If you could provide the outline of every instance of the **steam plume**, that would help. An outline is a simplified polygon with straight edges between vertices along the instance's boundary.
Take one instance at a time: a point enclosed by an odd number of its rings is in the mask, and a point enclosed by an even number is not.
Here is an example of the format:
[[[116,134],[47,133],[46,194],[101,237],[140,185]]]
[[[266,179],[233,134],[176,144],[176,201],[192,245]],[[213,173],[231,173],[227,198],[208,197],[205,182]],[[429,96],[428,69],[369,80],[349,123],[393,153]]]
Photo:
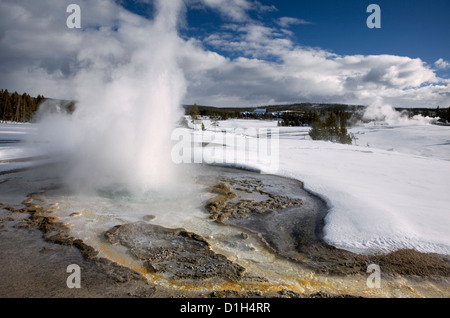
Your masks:
[[[185,82],[183,74],[177,64],[177,46],[181,40],[177,34],[177,21],[183,5],[181,0],[161,1],[156,2],[156,16],[152,22],[139,17],[124,16],[117,31],[112,31],[101,28],[96,32],[86,32],[81,41],[87,46],[80,49],[77,62],[80,67],[74,78],[74,91],[77,102],[75,111],[71,116],[56,114],[46,116],[41,123],[40,136],[50,141],[51,149],[65,155],[70,161],[70,170],[65,175],[66,182],[77,189],[96,189],[117,184],[124,186],[130,191],[140,193],[170,185],[176,176],[171,162],[170,151],[170,134],[179,115],[181,100],[185,91]]]
[[[398,111],[392,106],[384,102],[381,97],[377,99],[377,100],[367,107],[363,116],[363,119],[368,120],[372,120],[380,122],[390,125],[425,125],[430,124],[433,120],[433,118],[427,117],[420,115],[416,115],[410,118],[407,113]]]

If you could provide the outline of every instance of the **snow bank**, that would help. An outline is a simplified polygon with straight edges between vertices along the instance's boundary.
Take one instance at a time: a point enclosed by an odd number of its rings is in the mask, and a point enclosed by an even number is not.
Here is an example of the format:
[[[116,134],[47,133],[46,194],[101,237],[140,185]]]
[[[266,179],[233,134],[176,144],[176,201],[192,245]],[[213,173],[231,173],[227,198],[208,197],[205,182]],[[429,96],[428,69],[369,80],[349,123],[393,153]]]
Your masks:
[[[356,252],[386,252],[401,248],[415,248],[420,251],[450,254],[450,237],[448,229],[450,225],[449,200],[448,196],[450,172],[450,162],[432,158],[426,158],[381,150],[369,150],[365,148],[312,141],[297,141],[289,140],[281,143],[281,158],[279,174],[300,179],[305,182],[306,187],[326,199],[331,209],[326,218],[325,239],[330,244]]]
[[[327,201],[330,207],[324,230],[326,241],[334,246],[360,253],[387,252],[402,248],[413,248],[423,252],[434,252],[450,255],[450,199],[448,195],[450,188],[450,168],[449,127],[413,125],[391,126],[386,125],[377,127],[369,126],[352,129],[357,133],[359,145],[345,145],[311,140],[305,136],[308,129],[304,127],[280,128],[278,175],[296,178],[304,182],[307,189],[319,195]],[[253,122],[242,120],[220,122],[219,127],[250,127]],[[264,170],[264,166],[260,162],[247,160],[246,165]],[[273,122],[255,122],[257,128],[268,127],[275,128]],[[255,149],[246,148],[237,151],[251,152]]]

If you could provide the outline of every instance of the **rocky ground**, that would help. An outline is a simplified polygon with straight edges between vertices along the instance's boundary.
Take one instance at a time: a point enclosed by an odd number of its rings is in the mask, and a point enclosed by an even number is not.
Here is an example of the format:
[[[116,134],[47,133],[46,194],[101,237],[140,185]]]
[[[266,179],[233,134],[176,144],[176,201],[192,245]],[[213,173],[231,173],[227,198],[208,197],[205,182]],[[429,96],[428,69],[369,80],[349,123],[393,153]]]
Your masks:
[[[280,287],[269,291],[227,289],[213,290],[205,287],[245,282],[253,283],[264,282],[266,278],[249,275],[245,268],[214,252],[205,238],[183,229],[170,229],[144,221],[116,226],[104,233],[107,242],[124,247],[137,259],[144,264],[145,270],[181,284],[206,288],[176,288],[146,279],[142,273],[116,263],[99,255],[95,249],[69,234],[69,224],[63,223],[55,216],[43,193],[30,193],[19,207],[0,203],[0,283],[0,297],[151,297],[155,298],[182,297],[346,297],[352,295],[300,294]],[[441,255],[426,254],[411,250],[401,250],[385,255],[361,255],[338,249],[328,245],[322,240],[322,230],[327,208],[324,202],[317,197],[306,192],[300,182],[283,178],[282,183],[273,182],[272,176],[252,173],[230,174],[225,167],[213,179],[209,176],[200,177],[198,181],[208,186],[213,197],[205,203],[205,211],[210,214],[211,219],[220,224],[239,227],[258,234],[266,246],[279,256],[302,264],[319,273],[342,276],[365,273],[368,265],[373,263],[381,265],[384,275],[403,276],[431,279],[440,284],[448,283],[450,275],[450,257]],[[82,270],[82,288],[68,288],[66,280],[69,275],[65,269],[71,264],[78,264]],[[241,238],[246,239],[244,231]]]
[[[211,192],[218,195],[207,202],[206,209],[211,213],[211,218],[221,223],[240,226],[251,230],[260,233],[267,245],[276,253],[282,256],[307,265],[313,270],[329,274],[346,275],[365,272],[369,264],[378,264],[383,267],[383,273],[393,275],[410,275],[424,277],[450,277],[450,256],[428,253],[423,253],[413,250],[399,250],[388,254],[368,255],[357,254],[328,245],[323,240],[322,231],[327,208],[324,202],[319,198],[312,195],[299,199],[268,192],[264,188],[264,183],[260,180],[243,180],[221,177],[221,182],[211,188]],[[254,200],[247,198],[247,194],[253,195],[255,192],[263,198],[259,200]],[[302,184],[295,180],[289,180],[293,187],[302,188]]]

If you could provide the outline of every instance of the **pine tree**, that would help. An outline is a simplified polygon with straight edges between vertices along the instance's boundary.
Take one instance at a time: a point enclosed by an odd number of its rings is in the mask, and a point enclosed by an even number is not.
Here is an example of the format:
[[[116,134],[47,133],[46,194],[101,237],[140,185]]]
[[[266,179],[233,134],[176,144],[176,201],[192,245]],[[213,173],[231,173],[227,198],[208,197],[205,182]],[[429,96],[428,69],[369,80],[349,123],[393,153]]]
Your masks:
[[[319,114],[315,112],[309,115],[311,118],[311,129],[309,132],[310,137],[314,140],[324,140],[341,143],[348,144],[352,144],[352,137],[348,134],[346,126],[346,115],[340,113],[339,120],[339,127],[338,124],[338,119],[336,115],[332,109],[323,123],[321,120]]]
[[[340,124],[340,129],[338,137],[338,141],[341,143],[346,144],[351,144],[352,142],[352,138],[348,133],[346,126],[346,121],[342,118],[341,117]]]
[[[339,129],[337,125],[337,119],[335,114],[333,110],[331,110],[328,116],[325,121],[325,130],[324,135],[325,133],[325,139],[331,141],[336,141],[336,139],[339,134]]]
[[[218,117],[216,114],[213,114],[211,117],[211,126],[214,127],[215,132],[216,131],[218,126],[219,126]]]
[[[198,104],[194,104],[192,109],[190,113],[190,114],[192,121],[193,123],[193,121],[198,119],[200,114],[199,109],[197,105]]]
[[[26,110],[25,108],[24,120],[25,122],[29,122],[31,119],[33,115],[36,110],[36,100],[32,98],[31,97],[29,94],[26,94],[25,98]]]
[[[67,109],[68,114],[73,114],[74,110],[75,112],[76,107],[76,103],[75,101],[71,101],[67,106],[66,111]]]
[[[4,100],[3,119],[5,121],[11,121],[13,118],[14,113],[13,112],[12,99],[10,94],[7,89],[4,92]]]
[[[314,140],[320,140],[324,139],[323,128],[323,124],[320,119],[319,115],[317,113],[313,114],[313,118],[311,124],[311,128],[309,132],[310,137]]]
[[[286,112],[284,112],[283,115],[283,121],[282,126],[290,126],[289,114]]]
[[[41,103],[45,98],[42,96],[38,95],[38,98],[33,98],[28,94],[24,92],[21,96],[16,92],[10,94],[7,89],[3,90],[3,88],[0,92],[0,120],[5,121],[29,122],[32,118],[37,109],[38,100]]]

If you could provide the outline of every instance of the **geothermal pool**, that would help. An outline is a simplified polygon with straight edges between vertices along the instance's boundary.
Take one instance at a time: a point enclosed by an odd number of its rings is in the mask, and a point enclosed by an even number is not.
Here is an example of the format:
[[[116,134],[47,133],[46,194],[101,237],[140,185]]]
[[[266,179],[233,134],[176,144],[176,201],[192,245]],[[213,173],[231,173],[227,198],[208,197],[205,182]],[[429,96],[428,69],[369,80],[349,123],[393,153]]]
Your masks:
[[[320,292],[335,295],[349,295],[371,297],[449,297],[446,280],[432,280],[390,275],[382,276],[381,288],[371,288],[368,284],[369,273],[364,268],[354,269],[362,264],[354,254],[329,247],[322,241],[322,230],[327,208],[322,200],[304,190],[301,182],[291,179],[231,168],[192,164],[184,167],[186,178],[169,192],[150,192],[140,197],[132,196],[118,186],[105,189],[95,194],[75,194],[61,184],[55,166],[51,166],[3,175],[0,190],[5,195],[2,203],[20,208],[31,193],[38,193],[43,199],[37,203],[46,207],[48,212],[68,226],[70,236],[81,240],[99,252],[98,257],[104,257],[140,273],[150,282],[173,290],[208,291],[234,290],[241,291],[274,292],[285,290],[304,295]],[[164,229],[183,229],[198,236],[208,244],[207,249],[213,252],[214,256],[223,255],[227,261],[244,269],[243,279],[229,278],[225,275],[219,279],[179,279],[171,272],[149,270],[148,260],[137,257],[135,250],[141,248],[144,252],[156,242],[138,230],[147,226],[158,226]],[[221,195],[210,190],[219,184],[227,184],[234,194],[228,201],[238,207],[219,223],[205,207],[212,199]],[[113,244],[105,237],[105,233],[118,226],[139,225],[131,228],[132,236],[127,239],[135,245]],[[248,215],[231,216],[240,209],[248,209]],[[271,205],[271,210],[261,210],[264,205]]]

